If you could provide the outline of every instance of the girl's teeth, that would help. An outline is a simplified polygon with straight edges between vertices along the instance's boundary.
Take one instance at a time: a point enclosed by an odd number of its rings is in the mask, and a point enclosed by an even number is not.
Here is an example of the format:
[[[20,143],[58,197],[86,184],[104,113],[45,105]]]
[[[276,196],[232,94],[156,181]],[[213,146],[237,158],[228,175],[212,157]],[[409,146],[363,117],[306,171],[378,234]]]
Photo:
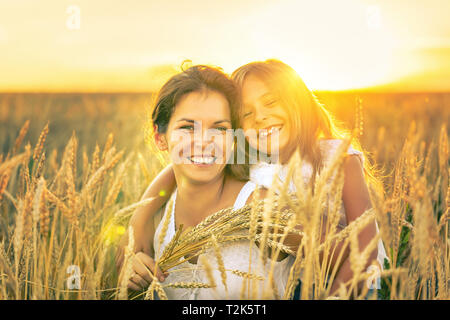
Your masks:
[[[260,135],[263,137],[265,137],[274,132],[274,130],[279,130],[279,127],[271,127],[270,130],[266,131],[262,131]]]

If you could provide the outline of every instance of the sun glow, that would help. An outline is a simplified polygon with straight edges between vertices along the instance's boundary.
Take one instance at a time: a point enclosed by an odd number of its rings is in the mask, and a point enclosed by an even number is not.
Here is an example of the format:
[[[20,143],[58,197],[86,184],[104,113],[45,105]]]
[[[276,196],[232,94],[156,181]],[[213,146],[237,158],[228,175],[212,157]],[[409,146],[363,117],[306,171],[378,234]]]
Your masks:
[[[34,2],[4,0],[0,6],[0,50],[2,54],[0,61],[0,91],[154,91],[178,69],[183,60],[190,59],[194,63],[217,65],[230,73],[236,68],[251,61],[277,58],[291,65],[312,90],[338,90],[362,88],[381,85],[411,76],[419,88],[437,84],[442,88],[450,88],[450,67],[447,62],[450,58],[449,22],[444,13],[450,9],[450,3],[435,5],[432,0],[427,4],[419,1],[357,0],[327,0],[305,1],[290,0],[268,1],[244,0],[230,6],[229,1],[218,0],[213,3],[207,0],[198,0],[187,3],[180,0],[166,2],[130,0],[130,4],[111,4],[105,0],[92,1],[79,0],[75,6],[49,0]],[[418,22],[419,15],[426,24]],[[129,11],[130,15],[123,15],[124,10]],[[16,24],[19,17],[23,23]]]
[[[304,2],[290,1],[281,6],[274,5],[258,12],[248,18],[247,22],[252,26],[250,32],[252,40],[250,44],[254,56],[258,56],[262,59],[271,58],[279,58],[292,66],[312,89],[324,89],[335,90],[367,87],[388,81],[392,67],[392,54],[394,40],[387,29],[383,28],[380,10],[373,6],[359,5],[352,1],[329,2],[327,10],[322,10],[323,1],[315,2]],[[311,15],[311,13],[320,12],[320,21],[317,15]]]

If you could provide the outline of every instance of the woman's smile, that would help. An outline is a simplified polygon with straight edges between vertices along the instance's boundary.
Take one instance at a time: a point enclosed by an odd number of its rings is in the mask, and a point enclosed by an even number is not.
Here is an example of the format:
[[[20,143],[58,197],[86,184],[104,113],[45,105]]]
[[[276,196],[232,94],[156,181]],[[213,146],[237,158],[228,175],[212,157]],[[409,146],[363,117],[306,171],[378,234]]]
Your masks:
[[[213,156],[190,156],[192,157],[188,157],[188,158],[192,164],[201,167],[205,167],[210,166],[215,162],[217,158]]]

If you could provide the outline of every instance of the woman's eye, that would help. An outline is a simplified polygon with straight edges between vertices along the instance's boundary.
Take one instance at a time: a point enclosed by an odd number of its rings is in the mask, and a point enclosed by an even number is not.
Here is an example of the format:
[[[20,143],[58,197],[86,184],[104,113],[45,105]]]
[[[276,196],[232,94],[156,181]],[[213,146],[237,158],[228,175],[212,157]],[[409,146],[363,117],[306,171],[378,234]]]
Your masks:
[[[184,125],[186,126],[181,126],[180,129],[188,130],[192,130],[195,128],[191,125]]]
[[[226,131],[230,128],[224,127],[218,127],[213,129],[214,131],[218,131],[217,134],[224,134],[228,132]]]
[[[244,118],[248,117],[253,113],[251,112],[248,112],[244,113]]]

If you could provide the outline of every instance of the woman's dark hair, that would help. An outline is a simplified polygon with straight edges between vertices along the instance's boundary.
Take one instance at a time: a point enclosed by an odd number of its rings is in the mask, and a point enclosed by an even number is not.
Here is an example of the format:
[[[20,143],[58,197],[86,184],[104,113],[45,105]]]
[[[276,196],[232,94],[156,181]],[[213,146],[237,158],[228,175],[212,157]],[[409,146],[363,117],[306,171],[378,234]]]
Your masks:
[[[232,127],[237,128],[239,124],[238,111],[240,101],[239,92],[234,82],[224,73],[220,69],[203,65],[193,66],[174,76],[167,81],[161,89],[156,99],[156,103],[152,115],[152,120],[154,125],[158,125],[158,133],[165,133],[167,129],[168,124],[177,104],[184,95],[194,92],[200,92],[210,90],[221,93],[228,101],[231,115]]]
[[[239,112],[241,100],[238,88],[233,80],[219,68],[203,65],[195,65],[171,77],[163,86],[157,95],[152,114],[153,127],[157,126],[158,133],[166,133],[168,124],[178,102],[186,95],[193,92],[199,92],[211,90],[222,94],[227,100],[229,105],[232,128],[235,129],[240,127],[238,111]],[[233,163],[227,165],[225,169],[227,173],[232,175],[239,180],[248,180],[248,166]]]

